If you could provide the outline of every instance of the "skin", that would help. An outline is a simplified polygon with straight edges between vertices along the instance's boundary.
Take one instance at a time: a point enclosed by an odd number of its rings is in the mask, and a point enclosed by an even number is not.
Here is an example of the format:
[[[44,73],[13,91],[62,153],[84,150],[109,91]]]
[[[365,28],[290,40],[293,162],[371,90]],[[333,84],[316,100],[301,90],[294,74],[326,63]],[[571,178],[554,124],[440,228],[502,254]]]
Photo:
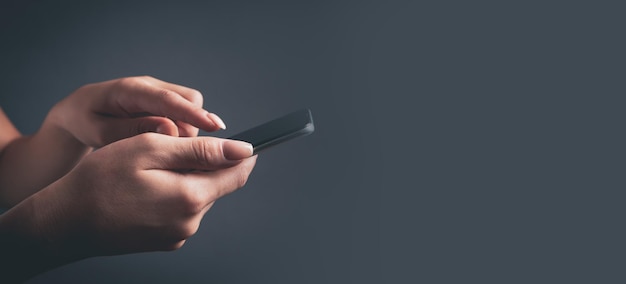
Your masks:
[[[226,127],[217,115],[209,113],[202,108],[203,102],[202,95],[196,90],[162,81],[148,76],[125,78],[87,85],[80,88],[52,108],[38,132],[30,136],[21,136],[2,113],[2,135],[6,141],[0,160],[0,205],[10,207],[56,180],[73,168],[80,159],[95,147],[101,147],[121,139],[147,132],[157,132],[174,136],[197,136],[198,128],[208,131],[214,131]],[[5,134],[4,129],[10,130]]]
[[[39,131],[31,136],[21,136],[0,109],[0,201],[13,207],[0,217],[0,262],[2,282],[20,282],[47,270],[88,257],[151,251],[164,251],[178,249],[196,232],[203,216],[219,198],[243,186],[255,164],[251,145],[245,142],[209,137],[197,137],[198,128],[213,131],[223,126],[223,122],[202,108],[202,96],[196,91],[148,77],[134,77],[84,86],[56,105],[50,112]]]

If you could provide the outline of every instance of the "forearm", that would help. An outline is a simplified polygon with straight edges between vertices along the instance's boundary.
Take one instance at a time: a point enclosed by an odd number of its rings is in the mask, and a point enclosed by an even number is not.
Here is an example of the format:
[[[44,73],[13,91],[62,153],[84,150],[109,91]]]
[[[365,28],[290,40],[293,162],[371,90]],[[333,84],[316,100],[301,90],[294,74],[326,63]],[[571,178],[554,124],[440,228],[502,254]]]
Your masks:
[[[0,283],[19,283],[46,271],[83,258],[80,254],[80,250],[74,248],[81,229],[77,218],[81,218],[81,212],[67,212],[69,198],[58,194],[52,190],[47,190],[53,187],[65,186],[54,182],[51,186],[31,196],[18,204],[0,216]]]
[[[31,202],[27,199],[0,216],[0,268],[2,283],[20,283],[30,278],[55,266],[53,261],[46,252],[44,240],[33,226],[34,214]]]
[[[7,207],[13,206],[34,193],[50,184],[70,171],[83,156],[91,150],[67,132],[56,125],[52,119],[48,116],[37,133],[30,136],[23,136],[12,141],[5,147],[0,156],[0,205]]]

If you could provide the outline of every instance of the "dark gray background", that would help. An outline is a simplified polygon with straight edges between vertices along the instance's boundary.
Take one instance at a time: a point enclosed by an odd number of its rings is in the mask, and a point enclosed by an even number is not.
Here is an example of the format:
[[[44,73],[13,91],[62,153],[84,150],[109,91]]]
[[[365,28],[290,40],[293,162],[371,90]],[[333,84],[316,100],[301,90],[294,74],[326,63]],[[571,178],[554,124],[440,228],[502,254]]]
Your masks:
[[[88,259],[36,277],[31,283],[399,283],[622,283],[626,278],[624,271],[624,114],[624,32],[623,7],[602,2],[548,1],[515,3],[459,1],[315,1],[303,2],[219,1],[110,1],[105,4],[79,2],[9,1],[0,6],[1,24],[0,81],[2,88],[0,104],[24,134],[35,132],[50,106],[84,84],[119,77],[144,74],[199,89],[205,96],[205,107],[221,115],[230,129],[215,134],[224,137],[302,106],[313,109],[317,133],[263,153],[247,186],[217,203],[204,220],[199,232],[180,251]]]

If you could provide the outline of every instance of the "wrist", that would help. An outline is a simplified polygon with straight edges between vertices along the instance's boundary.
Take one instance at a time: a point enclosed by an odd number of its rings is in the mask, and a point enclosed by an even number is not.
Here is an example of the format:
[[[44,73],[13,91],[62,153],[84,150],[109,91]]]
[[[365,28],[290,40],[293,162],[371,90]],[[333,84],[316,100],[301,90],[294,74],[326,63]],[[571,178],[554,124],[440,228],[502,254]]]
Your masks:
[[[67,117],[67,113],[64,113],[62,106],[64,102],[60,102],[52,108],[46,117],[38,133],[38,134],[48,136],[54,136],[54,138],[64,142],[68,146],[75,148],[82,148],[86,149],[91,147],[86,145],[75,136],[70,130],[69,125],[67,120],[72,119]]]

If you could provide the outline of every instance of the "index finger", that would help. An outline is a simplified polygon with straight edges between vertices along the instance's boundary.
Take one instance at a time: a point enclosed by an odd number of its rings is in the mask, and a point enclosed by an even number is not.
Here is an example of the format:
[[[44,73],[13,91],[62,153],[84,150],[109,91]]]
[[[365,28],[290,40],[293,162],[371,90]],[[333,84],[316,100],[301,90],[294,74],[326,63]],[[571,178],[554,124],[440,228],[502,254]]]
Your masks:
[[[145,76],[141,78],[158,87],[167,89],[172,90],[177,93],[196,106],[203,107],[203,103],[204,99],[202,94],[200,91],[185,86],[167,82],[150,76]],[[181,136],[195,137],[198,133],[198,128],[185,122],[181,121],[174,121],[179,128]],[[226,127],[223,121],[217,115],[212,113],[210,116],[211,120],[216,124],[222,129],[225,129]]]
[[[212,116],[215,116],[197,105],[186,99],[180,94],[173,90],[154,85],[140,79],[134,78],[126,78],[119,81],[114,88],[117,88],[115,95],[110,96],[114,103],[121,108],[126,114],[149,113],[155,115],[167,117],[173,120],[183,121],[206,131],[214,131],[219,129],[220,125],[216,122]]]
[[[203,97],[201,93],[197,90],[184,86],[171,83],[149,76],[144,76],[146,77],[141,77],[155,86],[172,90],[176,92],[196,106],[203,107]]]

